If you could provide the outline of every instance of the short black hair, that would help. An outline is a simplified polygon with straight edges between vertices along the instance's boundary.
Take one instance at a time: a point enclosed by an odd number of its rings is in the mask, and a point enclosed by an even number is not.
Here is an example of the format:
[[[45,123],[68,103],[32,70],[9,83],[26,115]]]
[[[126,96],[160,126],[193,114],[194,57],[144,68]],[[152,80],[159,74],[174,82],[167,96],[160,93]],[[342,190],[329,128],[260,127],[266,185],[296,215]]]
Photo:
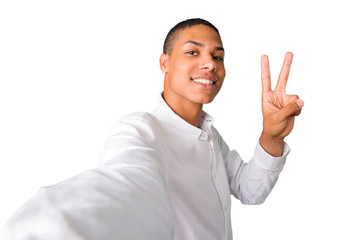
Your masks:
[[[220,38],[220,35],[218,30],[215,26],[206,20],[199,18],[191,18],[193,19],[188,19],[181,22],[175,25],[168,33],[164,42],[163,51],[163,53],[168,54],[170,55],[173,49],[173,43],[175,39],[177,36],[179,30],[183,30],[183,29],[197,25],[205,25],[212,28],[212,29],[216,31]]]

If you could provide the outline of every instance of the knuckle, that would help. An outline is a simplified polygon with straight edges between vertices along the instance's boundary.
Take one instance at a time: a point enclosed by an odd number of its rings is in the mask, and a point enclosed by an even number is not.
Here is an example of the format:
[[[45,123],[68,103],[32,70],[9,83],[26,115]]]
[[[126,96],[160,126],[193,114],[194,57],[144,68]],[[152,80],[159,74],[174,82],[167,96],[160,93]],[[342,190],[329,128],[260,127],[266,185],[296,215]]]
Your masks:
[[[295,115],[295,116],[299,116],[301,114],[301,110],[300,110],[296,112]]]
[[[263,79],[269,80],[271,77],[270,73],[264,73],[262,76]]]
[[[286,81],[287,79],[288,81],[289,75],[290,74],[284,73],[280,73],[279,78]]]
[[[300,98],[299,97],[298,95],[290,95],[290,100],[292,101],[294,101]]]

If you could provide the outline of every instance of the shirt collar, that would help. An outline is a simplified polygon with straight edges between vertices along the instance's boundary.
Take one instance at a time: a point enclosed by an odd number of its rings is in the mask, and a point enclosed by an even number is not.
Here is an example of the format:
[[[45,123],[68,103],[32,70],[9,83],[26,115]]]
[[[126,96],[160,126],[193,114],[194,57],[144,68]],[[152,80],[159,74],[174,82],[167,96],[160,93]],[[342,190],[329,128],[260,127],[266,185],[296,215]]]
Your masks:
[[[200,128],[194,126],[190,124],[177,115],[173,111],[167,104],[164,100],[161,93],[158,98],[158,105],[152,112],[158,119],[158,120],[164,124],[166,124],[176,128],[189,134],[198,139],[203,140],[208,140],[209,136],[211,132],[210,130],[213,123],[213,119],[210,115],[203,111],[202,118],[200,124]]]

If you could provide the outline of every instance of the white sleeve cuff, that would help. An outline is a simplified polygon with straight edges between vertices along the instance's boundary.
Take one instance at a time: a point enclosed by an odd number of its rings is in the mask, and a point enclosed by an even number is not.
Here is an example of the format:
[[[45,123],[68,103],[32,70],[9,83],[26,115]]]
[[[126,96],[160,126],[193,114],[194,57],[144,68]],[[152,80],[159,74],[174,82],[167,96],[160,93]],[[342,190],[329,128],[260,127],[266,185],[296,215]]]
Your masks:
[[[257,164],[263,169],[274,170],[279,171],[277,170],[282,170],[286,160],[286,158],[290,151],[290,148],[287,143],[284,143],[283,148],[283,152],[282,156],[278,157],[275,157],[266,152],[262,147],[258,141],[255,151],[254,158],[254,159]]]

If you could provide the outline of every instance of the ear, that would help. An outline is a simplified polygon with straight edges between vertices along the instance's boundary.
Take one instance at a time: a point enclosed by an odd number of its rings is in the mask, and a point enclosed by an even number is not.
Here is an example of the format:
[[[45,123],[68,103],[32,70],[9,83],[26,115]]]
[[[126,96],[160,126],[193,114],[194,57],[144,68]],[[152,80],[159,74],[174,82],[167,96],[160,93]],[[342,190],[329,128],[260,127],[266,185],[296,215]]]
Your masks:
[[[166,73],[168,69],[167,64],[168,59],[169,61],[169,55],[167,54],[163,54],[165,53],[161,54],[159,61],[160,64],[160,68],[163,73]]]

